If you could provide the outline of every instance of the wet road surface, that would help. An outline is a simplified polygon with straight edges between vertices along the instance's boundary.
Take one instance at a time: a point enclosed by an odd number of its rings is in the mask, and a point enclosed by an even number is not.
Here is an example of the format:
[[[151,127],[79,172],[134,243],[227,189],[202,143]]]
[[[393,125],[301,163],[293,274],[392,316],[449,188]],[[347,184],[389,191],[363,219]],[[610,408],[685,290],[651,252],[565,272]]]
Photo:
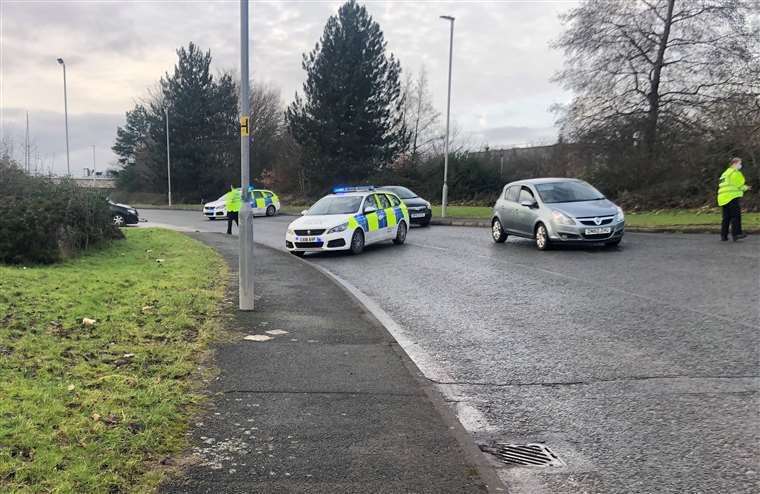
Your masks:
[[[577,248],[538,252],[529,241],[510,238],[505,245],[494,244],[485,228],[434,227],[411,229],[405,246],[371,245],[360,257],[336,253],[306,258],[353,285],[387,312],[399,324],[398,340],[428,379],[437,383],[477,442],[544,443],[567,465],[557,468],[502,468],[499,473],[513,493],[567,493],[758,492],[760,488],[760,259],[760,237],[722,244],[716,235],[627,234],[620,249]],[[227,223],[206,221],[198,212],[142,211],[149,221],[201,231],[224,231]],[[257,218],[254,223],[255,240],[282,250],[289,217]]]

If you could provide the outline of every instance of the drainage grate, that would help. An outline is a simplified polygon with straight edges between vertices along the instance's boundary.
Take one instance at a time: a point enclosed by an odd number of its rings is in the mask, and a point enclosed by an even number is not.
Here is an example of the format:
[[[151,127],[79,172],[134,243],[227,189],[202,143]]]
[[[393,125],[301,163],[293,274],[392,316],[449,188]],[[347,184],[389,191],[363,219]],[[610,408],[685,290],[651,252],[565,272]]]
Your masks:
[[[541,444],[529,444],[521,445],[497,443],[492,446],[488,447],[481,446],[481,450],[492,454],[497,457],[500,461],[508,465],[525,466],[552,467],[559,467],[565,464],[548,448]]]

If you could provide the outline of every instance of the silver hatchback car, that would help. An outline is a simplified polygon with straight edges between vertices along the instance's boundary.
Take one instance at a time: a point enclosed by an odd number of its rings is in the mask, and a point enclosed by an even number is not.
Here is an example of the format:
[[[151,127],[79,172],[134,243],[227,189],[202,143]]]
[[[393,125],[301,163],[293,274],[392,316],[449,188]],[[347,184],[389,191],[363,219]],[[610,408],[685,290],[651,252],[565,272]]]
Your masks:
[[[518,181],[506,185],[494,207],[491,222],[493,240],[498,243],[504,242],[511,235],[534,239],[539,250],[546,250],[554,244],[589,243],[604,243],[610,246],[615,246],[619,244],[624,234],[624,214],[622,209],[607,199],[596,189],[582,180],[562,178],[544,178]]]

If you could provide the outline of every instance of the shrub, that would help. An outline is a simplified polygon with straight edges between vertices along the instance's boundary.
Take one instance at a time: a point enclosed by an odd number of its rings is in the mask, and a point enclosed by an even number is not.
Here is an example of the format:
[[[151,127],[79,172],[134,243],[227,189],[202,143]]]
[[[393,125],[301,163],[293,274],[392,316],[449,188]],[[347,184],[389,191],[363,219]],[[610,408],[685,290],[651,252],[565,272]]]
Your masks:
[[[0,162],[0,262],[9,263],[50,263],[60,261],[79,252],[99,245],[120,236],[117,228],[112,225],[110,209],[104,193],[79,187],[73,181],[64,179],[59,184],[48,178],[28,176],[6,159]]]

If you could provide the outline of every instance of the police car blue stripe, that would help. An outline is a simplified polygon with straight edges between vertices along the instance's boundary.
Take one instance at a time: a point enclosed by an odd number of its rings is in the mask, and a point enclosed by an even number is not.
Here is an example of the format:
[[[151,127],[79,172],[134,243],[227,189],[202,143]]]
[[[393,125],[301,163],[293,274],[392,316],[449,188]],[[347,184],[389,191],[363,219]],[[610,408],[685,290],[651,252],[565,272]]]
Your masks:
[[[397,207],[393,209],[396,219],[396,223],[399,223],[404,217],[403,212],[400,207]]]
[[[387,228],[387,219],[385,211],[381,209],[377,211],[378,221],[378,228],[382,229],[383,228]]]
[[[365,232],[369,230],[368,222],[366,216],[362,214],[358,214],[360,215],[355,215],[354,217],[359,224],[361,225]]]

